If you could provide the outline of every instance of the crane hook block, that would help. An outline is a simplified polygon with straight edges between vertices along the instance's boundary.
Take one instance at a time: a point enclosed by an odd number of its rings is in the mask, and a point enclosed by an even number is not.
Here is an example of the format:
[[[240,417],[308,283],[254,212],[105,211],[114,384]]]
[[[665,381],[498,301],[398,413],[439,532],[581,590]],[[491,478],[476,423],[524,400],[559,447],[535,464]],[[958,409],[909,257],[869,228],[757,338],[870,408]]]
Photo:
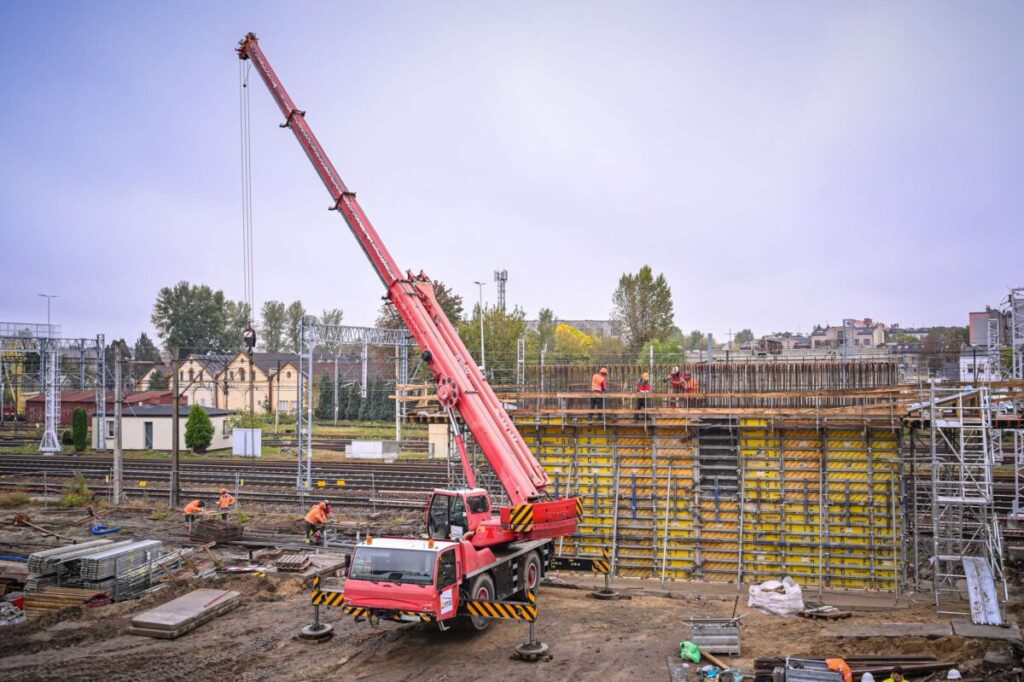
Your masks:
[[[449,377],[445,377],[439,380],[437,387],[437,396],[442,406],[446,408],[454,408],[459,398],[459,390],[453,379]]]

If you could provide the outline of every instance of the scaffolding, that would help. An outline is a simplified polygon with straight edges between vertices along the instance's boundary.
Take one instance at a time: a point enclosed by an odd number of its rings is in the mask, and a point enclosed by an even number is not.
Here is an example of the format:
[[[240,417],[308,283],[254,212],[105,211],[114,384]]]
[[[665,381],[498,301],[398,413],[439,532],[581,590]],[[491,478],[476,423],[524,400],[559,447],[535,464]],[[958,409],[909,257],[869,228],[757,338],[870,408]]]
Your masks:
[[[335,359],[343,346],[356,346],[360,348],[361,366],[360,389],[361,397],[367,397],[369,346],[393,347],[395,354],[396,397],[404,396],[403,386],[409,383],[408,351],[413,342],[405,327],[398,329],[372,328],[325,324],[314,316],[308,315],[302,318],[300,325],[298,361],[298,397],[296,429],[297,469],[296,489],[309,489],[312,485],[312,462],[315,391],[313,371],[315,350],[320,349],[332,349]],[[396,441],[401,441],[401,424],[405,416],[406,402],[397,398],[395,404]]]
[[[993,430],[990,388],[986,386],[946,389],[939,388],[932,384],[922,418],[927,420],[930,456],[932,554],[930,558],[934,600],[937,611],[944,614],[971,615],[975,623],[1000,624],[1002,620],[1000,602],[1005,605],[1008,594],[1003,567],[1002,535],[994,503],[993,468],[996,464],[993,443],[998,436]],[[971,611],[962,611],[962,597],[965,586],[969,594]]]
[[[61,422],[61,391],[75,384],[79,390],[95,389],[95,416],[100,424],[106,423],[106,393],[105,342],[102,334],[92,338],[62,338],[58,326],[26,323],[0,322],[0,356],[4,363],[4,372],[0,372],[0,376],[12,374],[11,367],[19,363],[23,370],[17,373],[19,384],[15,390],[24,392],[35,388],[44,395],[44,426],[39,451],[45,454],[54,454],[62,450],[58,433]],[[95,431],[97,452],[106,450],[106,430],[98,427]],[[4,380],[0,377],[0,396],[4,395],[6,388]]]

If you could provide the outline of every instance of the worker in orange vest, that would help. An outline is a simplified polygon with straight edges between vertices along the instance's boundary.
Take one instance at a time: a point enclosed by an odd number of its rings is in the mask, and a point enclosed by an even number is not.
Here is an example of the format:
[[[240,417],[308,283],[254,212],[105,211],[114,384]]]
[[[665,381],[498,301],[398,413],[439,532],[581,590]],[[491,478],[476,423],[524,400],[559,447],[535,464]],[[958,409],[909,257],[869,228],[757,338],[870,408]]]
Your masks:
[[[685,372],[683,378],[683,391],[688,394],[697,393],[699,389],[698,380],[694,378],[690,372]]]
[[[191,531],[195,517],[202,514],[205,505],[204,501],[200,499],[197,499],[190,502],[185,506],[183,511],[185,515],[186,522],[188,531]]]
[[[227,512],[231,510],[236,502],[236,498],[229,493],[228,493],[227,489],[222,487],[220,490],[220,496],[218,500],[218,505],[221,512],[221,519],[226,521],[228,516]]]
[[[650,379],[650,373],[644,372],[641,377],[636,386],[636,391],[640,394],[637,399],[636,404],[636,408],[638,412],[634,414],[634,421],[639,421],[644,414],[640,411],[646,409],[647,405],[647,401],[652,389]]]
[[[830,658],[825,660],[828,669],[832,671],[841,672],[843,677],[843,682],[853,682],[853,674],[851,669],[844,659],[840,658]]]
[[[603,395],[607,390],[607,378],[608,371],[606,367],[601,367],[599,372],[595,373],[592,378],[590,405],[591,410],[603,409]],[[591,414],[592,419],[597,415]]]
[[[314,539],[319,539],[320,535],[328,521],[326,512],[327,504],[324,500],[314,505],[313,505],[305,517],[306,529],[306,536],[305,540],[306,544],[312,544]]]

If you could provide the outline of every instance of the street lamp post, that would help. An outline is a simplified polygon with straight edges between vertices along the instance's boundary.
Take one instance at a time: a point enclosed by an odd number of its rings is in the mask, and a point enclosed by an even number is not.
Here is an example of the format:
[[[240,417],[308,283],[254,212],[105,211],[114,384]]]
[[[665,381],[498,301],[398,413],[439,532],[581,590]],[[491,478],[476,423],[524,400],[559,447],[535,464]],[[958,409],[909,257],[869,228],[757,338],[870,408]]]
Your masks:
[[[480,326],[481,364],[480,363],[481,369],[486,376],[486,360],[484,336],[484,310],[482,292],[482,288],[487,283],[480,281],[473,282],[478,285],[479,291],[479,304]]]
[[[52,338],[53,334],[52,332],[51,317],[51,302],[53,298],[59,297],[59,295],[53,294],[39,293],[38,296],[47,298],[47,336]]]

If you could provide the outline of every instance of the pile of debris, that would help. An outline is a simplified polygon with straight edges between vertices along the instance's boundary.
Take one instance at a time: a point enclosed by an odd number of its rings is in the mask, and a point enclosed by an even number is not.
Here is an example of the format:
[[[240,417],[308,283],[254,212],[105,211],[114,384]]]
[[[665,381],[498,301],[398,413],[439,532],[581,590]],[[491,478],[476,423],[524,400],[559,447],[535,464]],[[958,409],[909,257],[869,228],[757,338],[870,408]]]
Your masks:
[[[937,661],[934,656],[922,655],[866,655],[842,658],[851,670],[855,679],[860,679],[864,673],[870,673],[879,680],[884,679],[896,668],[901,668],[905,675],[912,676],[944,672],[957,667],[956,662],[944,661]],[[754,682],[772,682],[777,679],[794,680],[830,680],[829,672],[835,675],[834,679],[842,681],[842,674],[829,666],[824,658],[816,659],[789,657],[785,658],[760,658],[755,660]],[[834,660],[840,657],[827,659]]]

